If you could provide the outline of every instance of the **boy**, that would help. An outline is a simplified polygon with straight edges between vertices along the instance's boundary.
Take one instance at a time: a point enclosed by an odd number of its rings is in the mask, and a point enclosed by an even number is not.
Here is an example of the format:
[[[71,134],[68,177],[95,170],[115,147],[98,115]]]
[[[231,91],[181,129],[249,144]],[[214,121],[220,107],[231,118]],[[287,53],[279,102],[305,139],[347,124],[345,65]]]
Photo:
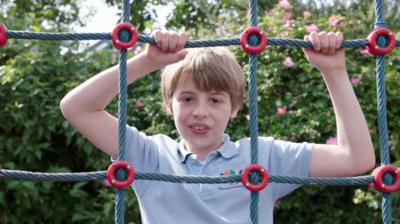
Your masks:
[[[184,33],[155,31],[156,45],[128,60],[128,84],[151,72],[166,67],[162,75],[162,96],[167,112],[173,116],[176,127],[183,140],[178,142],[164,135],[147,136],[133,127],[127,127],[127,145],[126,160],[133,165],[138,172],[150,172],[172,173],[180,175],[226,175],[237,174],[250,164],[250,145],[248,137],[232,143],[224,131],[229,121],[234,118],[239,110],[244,98],[245,81],[241,70],[232,53],[222,48],[209,48],[188,50],[183,49],[189,37]],[[332,145],[286,142],[264,137],[259,137],[259,163],[274,175],[319,176],[349,176],[361,174],[371,169],[375,163],[374,151],[366,122],[347,75],[344,56],[344,50],[340,48],[343,38],[341,33],[314,32],[304,38],[312,42],[314,49],[304,49],[305,54],[311,64],[321,71],[332,99],[337,123],[338,145]],[[143,223],[222,223],[249,223],[250,193],[240,184],[181,184],[153,181],[135,181],[133,187],[138,197]],[[67,94],[60,103],[63,115],[75,128],[100,149],[112,157],[117,156],[118,120],[104,110],[117,92],[118,72],[116,67],[112,67],[91,78]],[[259,214],[259,223],[272,223],[274,201],[294,190],[296,185],[271,183],[260,193]]]

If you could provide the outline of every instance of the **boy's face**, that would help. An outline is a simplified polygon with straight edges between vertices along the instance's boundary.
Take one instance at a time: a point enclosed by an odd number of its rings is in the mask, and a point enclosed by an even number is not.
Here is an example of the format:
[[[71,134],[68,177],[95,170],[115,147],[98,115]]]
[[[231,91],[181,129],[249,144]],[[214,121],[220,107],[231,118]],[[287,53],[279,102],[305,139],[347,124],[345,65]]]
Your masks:
[[[184,82],[180,82],[175,90],[171,100],[170,109],[174,119],[176,128],[184,140],[187,150],[197,154],[205,155],[209,152],[213,151],[223,144],[223,134],[230,118],[234,118],[236,116],[237,110],[232,108],[232,105],[229,94],[225,92],[210,91],[210,92],[203,91],[198,89],[192,79],[189,79]]]

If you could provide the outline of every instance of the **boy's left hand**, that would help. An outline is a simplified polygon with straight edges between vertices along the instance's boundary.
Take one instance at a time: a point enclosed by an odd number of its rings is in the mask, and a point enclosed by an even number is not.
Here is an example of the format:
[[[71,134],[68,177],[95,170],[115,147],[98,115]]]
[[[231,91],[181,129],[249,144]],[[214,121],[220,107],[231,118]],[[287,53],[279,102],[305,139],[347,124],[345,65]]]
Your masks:
[[[335,33],[331,32],[322,32],[318,33],[314,31],[304,37],[304,40],[312,42],[313,48],[302,48],[309,62],[325,75],[333,71],[341,70],[342,71],[346,69],[344,50],[341,46],[343,39],[343,34],[339,32]]]

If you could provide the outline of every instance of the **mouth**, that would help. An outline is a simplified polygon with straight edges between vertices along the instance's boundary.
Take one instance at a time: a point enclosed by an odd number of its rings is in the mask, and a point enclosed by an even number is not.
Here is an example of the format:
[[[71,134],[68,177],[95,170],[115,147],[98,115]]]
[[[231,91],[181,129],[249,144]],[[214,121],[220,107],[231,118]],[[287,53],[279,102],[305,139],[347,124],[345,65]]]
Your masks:
[[[189,127],[193,134],[198,135],[205,135],[209,132],[211,128],[209,126],[202,124],[191,124],[193,125],[189,125]]]

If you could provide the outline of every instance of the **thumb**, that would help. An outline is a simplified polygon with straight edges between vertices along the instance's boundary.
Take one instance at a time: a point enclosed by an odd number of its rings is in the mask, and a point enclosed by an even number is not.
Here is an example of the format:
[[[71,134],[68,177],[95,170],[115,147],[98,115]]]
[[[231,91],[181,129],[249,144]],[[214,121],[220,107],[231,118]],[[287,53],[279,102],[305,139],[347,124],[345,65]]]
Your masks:
[[[179,60],[183,60],[186,56],[188,53],[189,52],[185,49],[182,50],[177,53],[178,59]]]
[[[181,51],[174,53],[166,53],[166,54],[162,61],[167,65],[170,64],[176,63],[184,59],[186,56],[188,52],[185,50],[181,50]]]
[[[302,50],[304,54],[307,59],[308,61],[310,56],[311,55],[315,53],[312,49],[308,48],[302,48]]]

